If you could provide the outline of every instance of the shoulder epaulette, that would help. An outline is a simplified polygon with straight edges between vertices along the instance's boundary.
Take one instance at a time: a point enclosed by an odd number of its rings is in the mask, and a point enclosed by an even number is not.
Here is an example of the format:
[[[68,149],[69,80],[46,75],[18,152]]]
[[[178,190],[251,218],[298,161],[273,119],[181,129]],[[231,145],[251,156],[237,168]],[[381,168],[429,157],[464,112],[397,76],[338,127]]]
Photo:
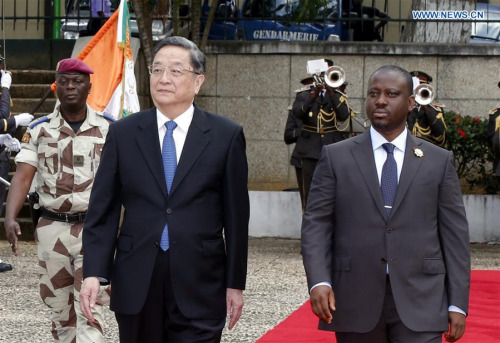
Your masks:
[[[104,113],[102,114],[103,118],[104,118],[112,122],[115,122],[116,120],[115,118],[110,115]]]
[[[311,85],[308,85],[304,86],[296,90],[295,89],[295,93],[299,93],[305,91],[309,91],[312,87]]]
[[[346,93],[344,93],[338,89],[334,89],[335,92],[340,94],[346,98],[347,98],[347,97]]]
[[[439,111],[440,111],[446,106],[442,103],[431,103],[430,106],[436,110]]]
[[[489,115],[493,115],[497,113],[496,112],[500,110],[500,108],[496,108],[492,109],[489,113]]]
[[[49,117],[47,116],[43,116],[45,117],[42,117],[36,120],[32,123],[29,126],[30,129],[32,129],[39,124],[41,124],[41,123],[49,121]]]

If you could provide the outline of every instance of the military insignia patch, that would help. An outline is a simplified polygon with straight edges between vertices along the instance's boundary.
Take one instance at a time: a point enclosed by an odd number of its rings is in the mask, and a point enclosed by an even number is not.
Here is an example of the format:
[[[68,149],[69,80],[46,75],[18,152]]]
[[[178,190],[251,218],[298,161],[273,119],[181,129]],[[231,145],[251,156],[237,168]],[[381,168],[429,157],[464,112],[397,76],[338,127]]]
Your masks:
[[[31,137],[29,133],[27,132],[22,136],[22,140],[20,140],[24,143],[29,143]]]

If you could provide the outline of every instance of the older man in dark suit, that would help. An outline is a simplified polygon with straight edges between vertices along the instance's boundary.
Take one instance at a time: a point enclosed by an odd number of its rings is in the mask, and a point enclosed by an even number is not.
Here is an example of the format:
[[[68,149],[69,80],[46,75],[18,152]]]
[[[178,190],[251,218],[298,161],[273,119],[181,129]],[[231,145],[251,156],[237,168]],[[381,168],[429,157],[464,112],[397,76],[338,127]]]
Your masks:
[[[182,342],[220,342],[226,314],[230,317],[229,330],[235,325],[242,311],[247,265],[249,207],[245,143],[242,127],[227,119],[200,109],[192,103],[204,80],[205,57],[193,43],[181,37],[170,37],[156,44],[153,64],[149,67],[151,94],[156,107],[132,115],[111,126],[103,150],[101,163],[96,177],[84,228],[83,247],[89,254],[84,260],[84,282],[81,293],[82,308],[88,319],[93,320],[90,310],[94,303],[100,281],[112,281],[111,309],[116,312],[121,342],[147,343]],[[123,224],[119,230],[120,212],[123,205]]]
[[[470,261],[468,227],[452,153],[411,135],[406,128],[406,116],[414,105],[411,75],[405,70],[395,66],[385,66],[378,69],[369,79],[366,102],[366,112],[372,123],[370,130],[356,137],[327,146],[323,150],[314,175],[302,227],[302,252],[314,313],[321,319],[320,328],[335,331],[339,343],[350,342],[441,342],[442,333],[450,343],[457,340],[464,334],[468,303],[470,276]]]

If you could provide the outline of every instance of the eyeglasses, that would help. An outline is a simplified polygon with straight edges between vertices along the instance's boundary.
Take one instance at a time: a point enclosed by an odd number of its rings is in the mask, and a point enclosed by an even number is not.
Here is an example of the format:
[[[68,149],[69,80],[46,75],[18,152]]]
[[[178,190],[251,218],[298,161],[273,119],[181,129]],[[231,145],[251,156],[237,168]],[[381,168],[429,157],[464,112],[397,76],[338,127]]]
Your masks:
[[[200,73],[180,67],[166,67],[159,65],[152,65],[148,66],[148,68],[150,76],[158,77],[162,77],[164,75],[165,71],[167,71],[167,75],[169,75],[175,78],[179,78],[186,74],[187,72],[192,73],[198,75],[200,75]]]

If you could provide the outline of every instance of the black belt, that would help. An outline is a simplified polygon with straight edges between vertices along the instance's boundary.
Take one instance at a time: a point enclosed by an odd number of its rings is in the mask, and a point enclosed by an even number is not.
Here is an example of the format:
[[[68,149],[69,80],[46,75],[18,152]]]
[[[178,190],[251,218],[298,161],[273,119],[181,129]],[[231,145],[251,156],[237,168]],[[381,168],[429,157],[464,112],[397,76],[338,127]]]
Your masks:
[[[64,222],[69,223],[79,223],[84,221],[86,216],[86,212],[61,213],[53,212],[42,207],[41,209],[40,207],[42,217],[56,221]]]

